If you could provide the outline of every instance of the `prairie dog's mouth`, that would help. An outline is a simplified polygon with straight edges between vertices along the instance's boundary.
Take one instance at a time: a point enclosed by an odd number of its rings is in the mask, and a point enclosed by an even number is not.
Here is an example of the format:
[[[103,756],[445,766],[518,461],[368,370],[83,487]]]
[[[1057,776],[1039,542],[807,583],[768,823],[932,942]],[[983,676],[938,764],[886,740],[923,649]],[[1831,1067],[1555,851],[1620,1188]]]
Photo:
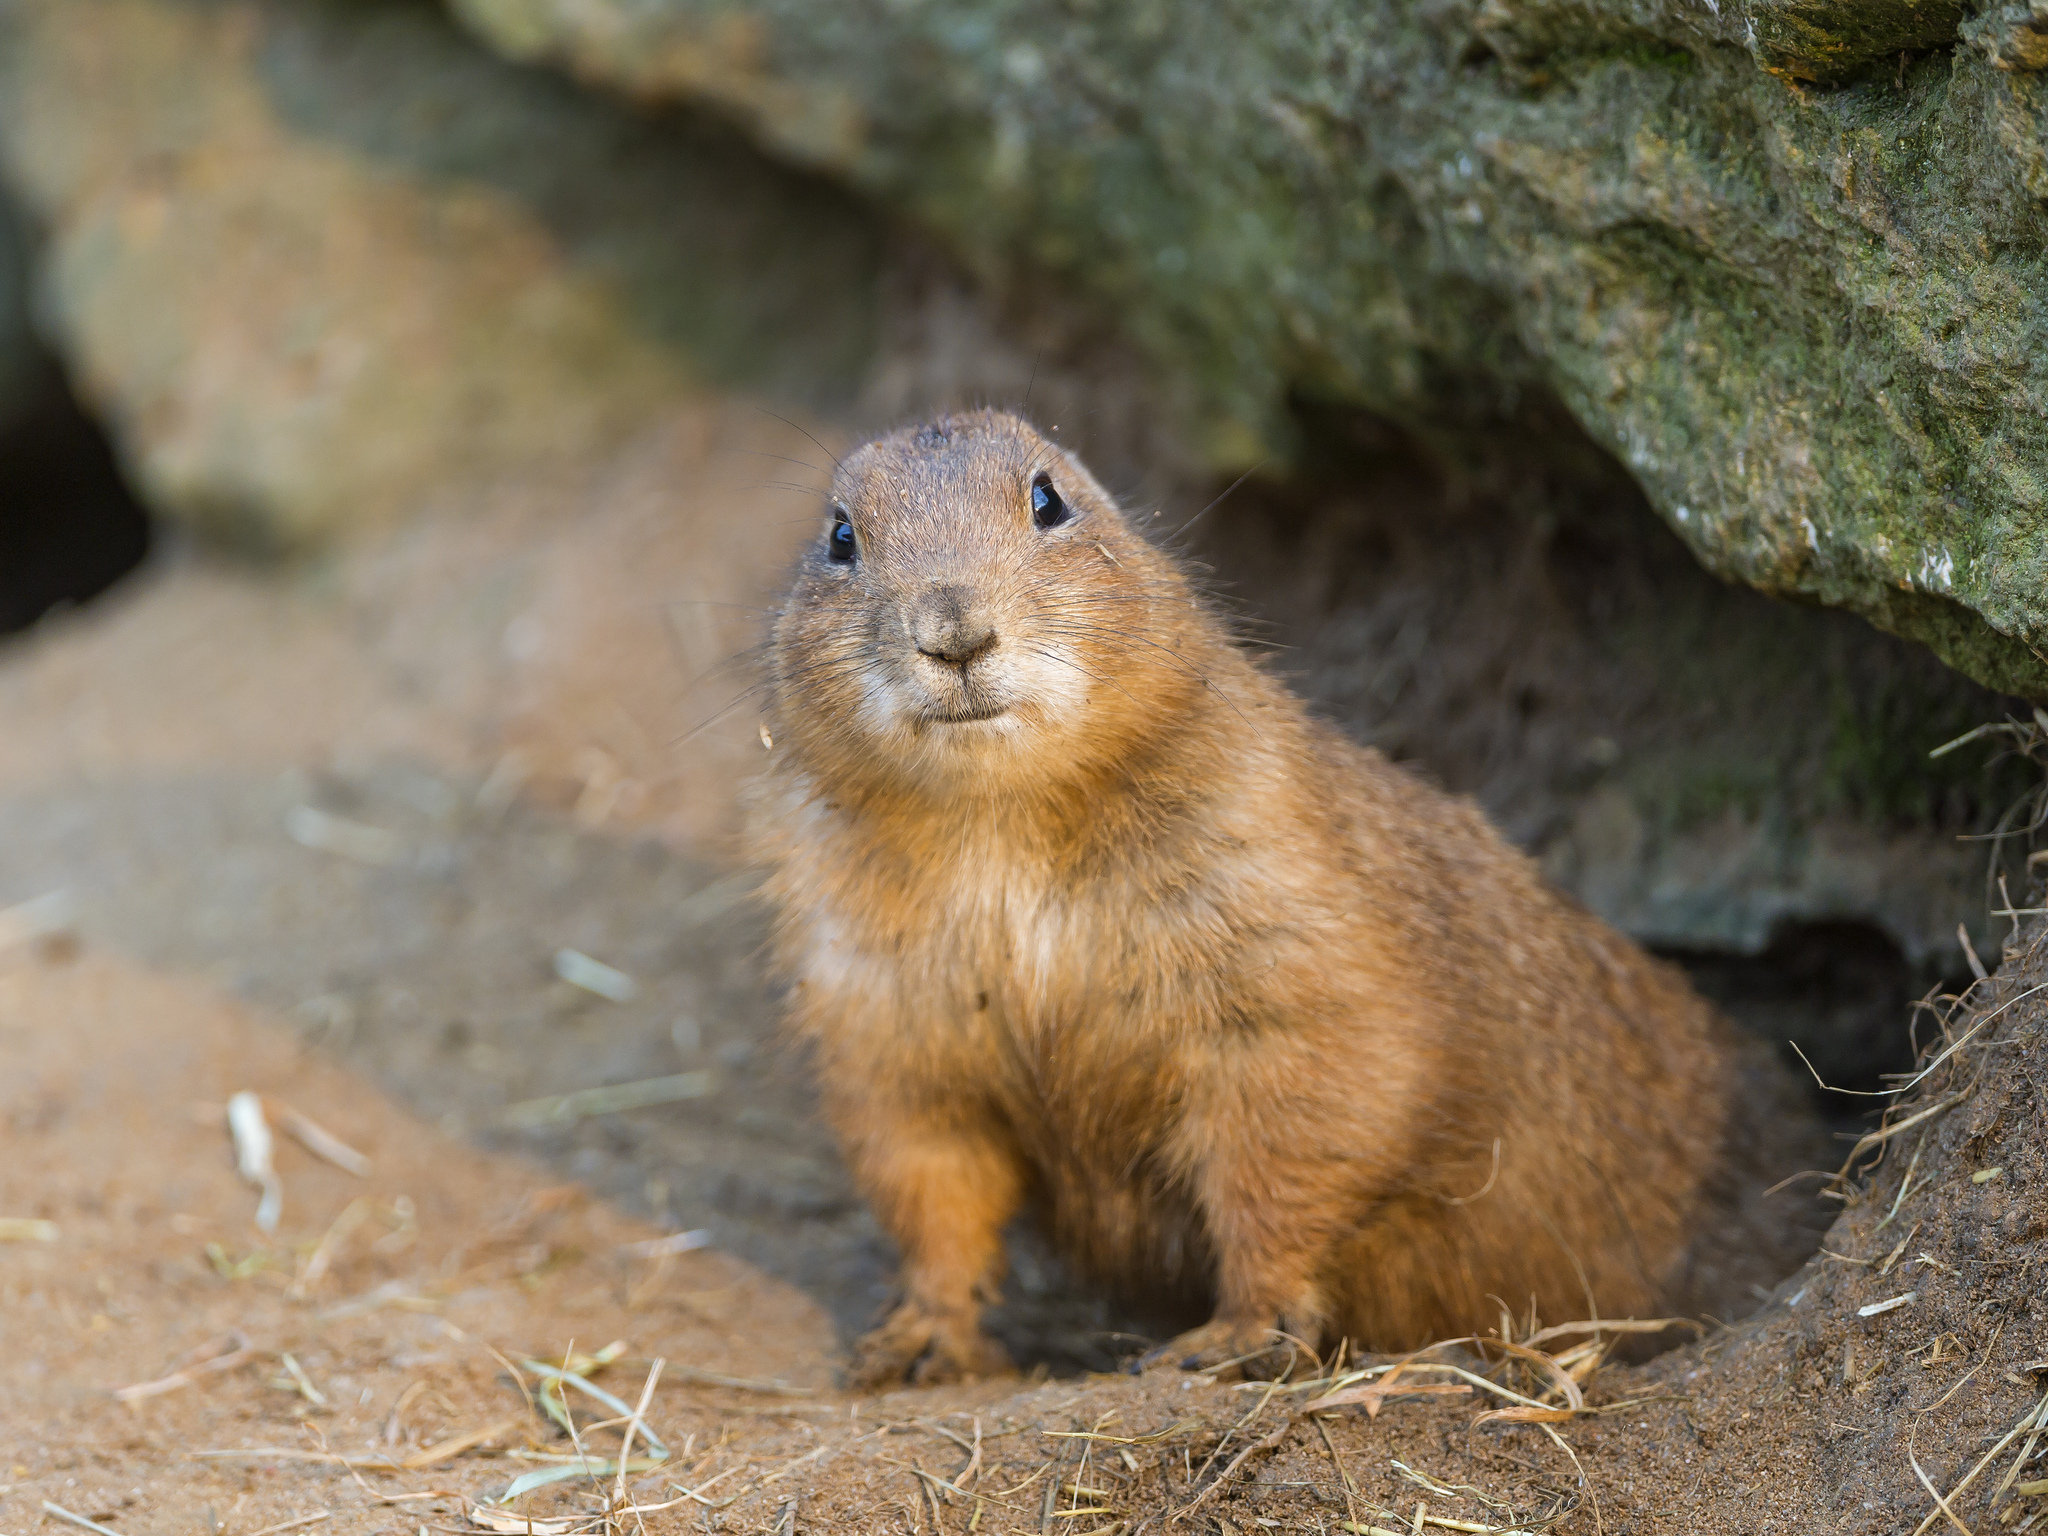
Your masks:
[[[924,724],[961,724],[985,721],[997,718],[1007,713],[1007,706],[995,705],[982,708],[955,712],[927,711],[922,718]]]

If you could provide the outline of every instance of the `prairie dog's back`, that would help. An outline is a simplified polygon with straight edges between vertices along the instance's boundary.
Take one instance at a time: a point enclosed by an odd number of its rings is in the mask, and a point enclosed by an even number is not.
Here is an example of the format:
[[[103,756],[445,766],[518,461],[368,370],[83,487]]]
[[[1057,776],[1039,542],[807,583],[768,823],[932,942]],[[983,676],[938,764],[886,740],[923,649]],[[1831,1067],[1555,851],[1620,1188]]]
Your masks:
[[[1078,463],[1015,418],[985,411],[893,435],[848,456],[774,630],[769,763],[752,799],[751,836],[779,909],[776,948],[855,1177],[904,1251],[905,1303],[863,1346],[865,1375],[975,1373],[995,1365],[976,1318],[1002,1271],[1001,1224],[1032,1205],[1070,1256],[1102,1279],[1146,1290],[1185,1282],[1215,1300],[1216,1320],[1174,1346],[1209,1363],[1262,1347],[1270,1329],[1391,1349],[1491,1324],[1497,1296],[1537,1299],[1548,1316],[1643,1314],[1686,1269],[1685,1242],[1722,1158],[1732,1060],[1716,1020],[1676,975],[1549,888],[1478,812],[1341,738],[1240,651],[1168,557],[1137,533]]]

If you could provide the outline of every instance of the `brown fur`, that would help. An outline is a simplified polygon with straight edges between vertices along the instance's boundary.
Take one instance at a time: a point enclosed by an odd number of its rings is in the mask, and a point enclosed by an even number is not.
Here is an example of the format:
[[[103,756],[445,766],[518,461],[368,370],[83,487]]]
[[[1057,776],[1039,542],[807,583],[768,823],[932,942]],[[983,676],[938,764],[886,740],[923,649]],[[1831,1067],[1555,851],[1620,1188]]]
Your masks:
[[[1317,1347],[1342,1336],[1379,1350],[1477,1330],[1533,1300],[1548,1315],[1646,1316],[1691,1284],[1690,1234],[1709,1213],[1743,1060],[1683,978],[1549,888],[1469,803],[1437,791],[1321,723],[1235,643],[1167,555],[1137,533],[1077,461],[1012,416],[983,411],[881,439],[848,456],[832,487],[860,542],[851,564],[808,555],[773,629],[769,765],[751,799],[751,847],[769,867],[795,1031],[814,1050],[826,1109],[861,1189],[903,1251],[903,1303],[859,1348],[859,1374],[872,1381],[982,1374],[1006,1363],[978,1321],[1003,1272],[1002,1228],[1028,1206],[1084,1274],[1140,1292],[1192,1286],[1214,1298],[1214,1320],[1171,1346],[1173,1358],[1212,1364],[1267,1347],[1276,1328]],[[1030,486],[1042,470],[1076,516],[1051,530],[1033,524]]]

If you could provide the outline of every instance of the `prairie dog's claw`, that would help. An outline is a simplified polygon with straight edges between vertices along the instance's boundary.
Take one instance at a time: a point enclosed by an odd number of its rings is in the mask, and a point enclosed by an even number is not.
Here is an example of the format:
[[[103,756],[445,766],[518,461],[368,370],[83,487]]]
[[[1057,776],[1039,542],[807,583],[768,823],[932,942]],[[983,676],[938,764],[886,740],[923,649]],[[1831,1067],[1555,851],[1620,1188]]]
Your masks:
[[[1248,1326],[1217,1319],[1186,1332],[1139,1356],[1129,1367],[1134,1374],[1170,1366],[1186,1371],[1211,1372],[1230,1380],[1241,1376],[1266,1377],[1285,1376],[1300,1352],[1269,1326]]]
[[[848,1374],[850,1386],[865,1390],[881,1390],[906,1383],[932,1385],[1011,1374],[1015,1369],[1004,1347],[981,1330],[975,1319],[933,1313],[906,1301],[855,1344]]]

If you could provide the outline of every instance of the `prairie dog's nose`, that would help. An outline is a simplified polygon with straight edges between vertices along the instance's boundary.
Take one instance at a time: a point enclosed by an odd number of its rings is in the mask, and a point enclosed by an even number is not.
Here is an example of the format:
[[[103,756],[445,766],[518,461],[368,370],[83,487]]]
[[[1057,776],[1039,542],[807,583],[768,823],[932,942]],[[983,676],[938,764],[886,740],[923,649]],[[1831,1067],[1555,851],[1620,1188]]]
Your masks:
[[[994,625],[971,589],[954,583],[930,587],[914,601],[909,615],[912,638],[921,654],[950,664],[963,666],[993,645],[996,637]]]

